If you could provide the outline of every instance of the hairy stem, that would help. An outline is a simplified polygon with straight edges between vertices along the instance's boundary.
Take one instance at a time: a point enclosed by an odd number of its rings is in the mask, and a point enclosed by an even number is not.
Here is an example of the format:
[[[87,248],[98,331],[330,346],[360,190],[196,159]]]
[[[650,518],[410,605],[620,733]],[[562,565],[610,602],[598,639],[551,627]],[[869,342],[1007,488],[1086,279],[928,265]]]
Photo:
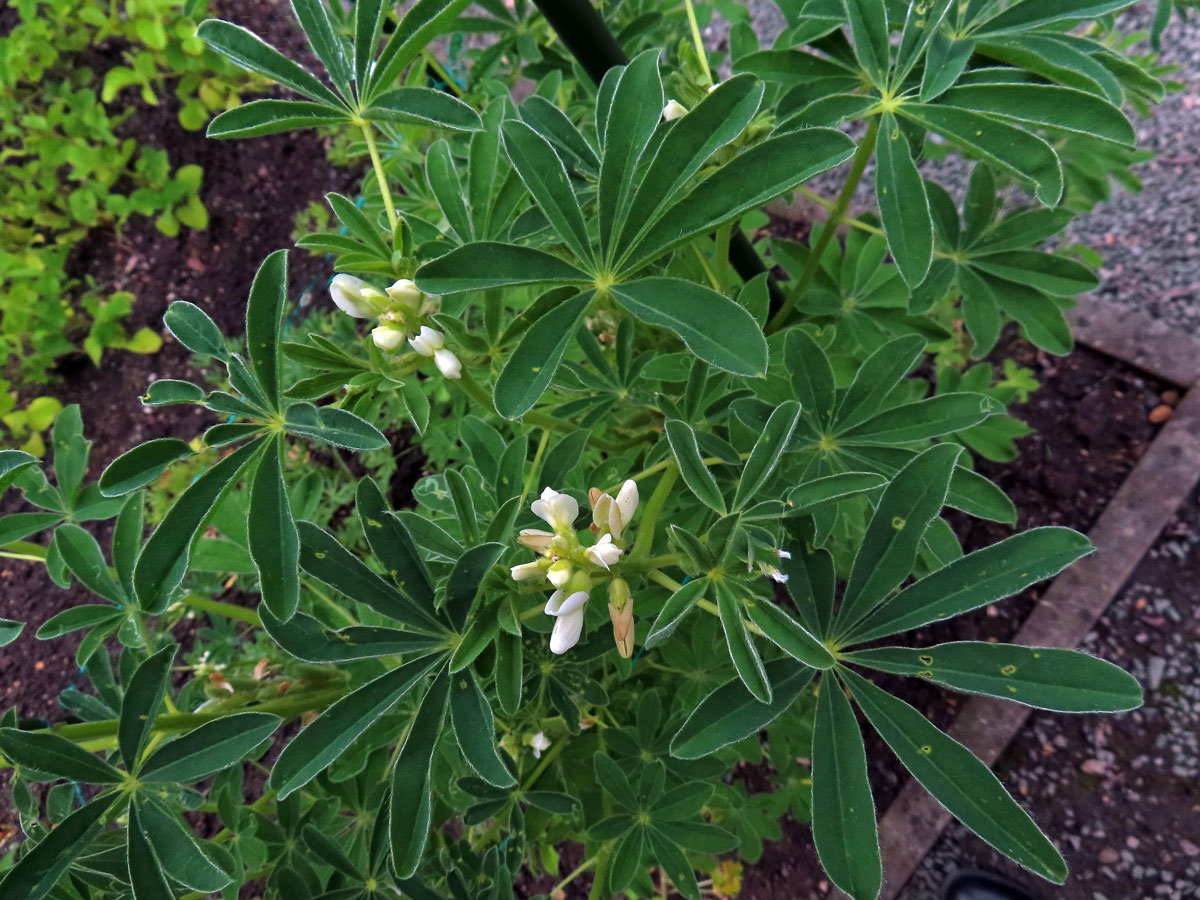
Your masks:
[[[398,223],[398,218],[388,184],[372,126],[364,122],[362,126],[362,130],[368,149],[391,229],[394,233]]]

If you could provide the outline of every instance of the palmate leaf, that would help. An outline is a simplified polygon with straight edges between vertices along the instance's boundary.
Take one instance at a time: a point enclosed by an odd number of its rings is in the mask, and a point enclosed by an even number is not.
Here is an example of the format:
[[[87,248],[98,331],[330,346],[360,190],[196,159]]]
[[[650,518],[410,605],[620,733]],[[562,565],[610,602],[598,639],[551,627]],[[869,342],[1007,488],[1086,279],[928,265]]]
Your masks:
[[[842,669],[840,673],[867,719],[914,777],[948,810],[974,833],[1013,861],[1055,884],[1064,883],[1068,868],[1062,857],[1025,811],[1013,800],[990,769],[965,747],[938,729],[909,704],[892,696],[850,670]]]

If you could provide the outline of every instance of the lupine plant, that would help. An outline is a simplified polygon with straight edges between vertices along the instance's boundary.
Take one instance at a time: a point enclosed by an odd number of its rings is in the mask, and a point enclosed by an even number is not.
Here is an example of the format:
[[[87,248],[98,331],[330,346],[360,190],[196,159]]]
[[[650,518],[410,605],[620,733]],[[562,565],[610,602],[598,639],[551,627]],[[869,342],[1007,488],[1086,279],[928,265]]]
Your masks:
[[[1070,168],[1082,159],[1117,160],[1091,178],[1119,177],[1135,134],[1123,108],[1162,95],[1149,58],[1130,56],[1112,17],[1128,0],[779,0],[788,28],[762,47],[739,4],[615,3],[602,16],[583,0],[481,4],[487,15],[464,15],[467,0],[419,0],[402,15],[380,0],[329,9],[321,0],[292,0],[326,81],[231,22],[206,21],[198,32],[216,51],[301,96],[251,101],[212,120],[213,138],[244,138],[304,127],[348,132],[371,164],[361,202],[329,194],[340,231],[305,236],[301,246],[336,259],[328,297],[341,328],[290,330],[286,250],[269,256],[248,291],[245,342],[224,336],[201,307],[180,300],[166,312],[166,328],[221,376],[216,384],[156,380],[141,402],[196,405],[218,417],[199,442],[153,439],[114,459],[92,485],[78,409],[64,410],[54,431],[54,482],[16,450],[0,454],[0,476],[43,510],[0,518],[4,554],[42,561],[58,583],[79,582],[101,601],[62,612],[39,628],[42,640],[80,631],[81,680],[62,695],[72,720],[47,727],[8,711],[0,735],[26,837],[0,885],[4,897],[98,900],[256,896],[342,900],[398,896],[490,900],[534,893],[683,897],[737,893],[737,858],[754,863],[785,812],[807,821],[828,878],[857,900],[879,895],[883,873],[862,725],[944,806],[998,851],[1054,884],[1067,878],[1065,859],[982,761],[870,676],[881,672],[1063,713],[1122,712],[1142,702],[1138,683],[1111,664],[1072,650],[902,636],[1019,593],[1094,549],[1069,527],[1037,528],[964,553],[946,513],[1016,524],[1012,502],[973,467],[972,448],[999,447],[1014,434],[988,361],[1006,327],[1053,354],[1072,347],[1063,309],[1097,283],[1086,255],[1048,243],[1069,221]],[[800,193],[829,210],[804,241],[771,237],[762,208]],[[493,31],[502,49],[473,51],[479,70],[460,85],[437,60],[442,36]],[[962,155],[965,192],[924,180],[920,163],[929,145]],[[144,537],[147,494],[186,466],[183,489]],[[727,55],[704,49],[700,31],[716,7],[732,22]],[[752,791],[729,774],[741,762],[758,766],[769,789]],[[405,481],[391,457],[424,452],[426,469]],[[116,516],[108,549],[78,523]],[[876,205],[851,216],[868,172]]]

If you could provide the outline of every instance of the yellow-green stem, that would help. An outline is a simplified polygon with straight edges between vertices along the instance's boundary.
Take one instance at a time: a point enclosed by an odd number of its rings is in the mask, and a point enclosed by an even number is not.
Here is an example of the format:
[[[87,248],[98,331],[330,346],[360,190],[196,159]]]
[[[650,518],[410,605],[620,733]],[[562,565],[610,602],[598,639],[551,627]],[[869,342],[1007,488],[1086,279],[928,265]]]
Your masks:
[[[398,218],[388,184],[372,126],[364,122],[362,129],[372,163],[391,229],[395,232],[398,222]]]
[[[535,488],[535,480],[539,472],[542,458],[546,449],[551,432],[549,428],[544,428],[536,450],[532,464],[524,482],[521,496],[517,508],[524,508],[526,499]]]
[[[177,601],[180,605],[203,612],[216,614],[247,623],[256,627],[261,627],[261,621],[257,613],[251,609],[225,602],[210,599],[189,593]]]
[[[630,557],[636,559],[646,556],[650,551],[653,542],[657,520],[673,486],[679,475],[678,466],[671,465],[664,472],[655,490],[643,511],[642,518],[638,526],[638,535]]]
[[[706,52],[693,6],[691,0],[684,0],[687,15],[691,32],[697,55],[707,82],[711,85],[713,80],[706,56]]]
[[[805,270],[788,295],[783,305],[768,323],[766,331],[772,333],[779,330],[787,321],[799,300],[815,276],[820,266],[820,262],[847,210],[875,147],[880,120],[876,117],[871,119],[867,130],[853,158],[850,171],[835,204],[831,210],[816,246],[812,248]]]

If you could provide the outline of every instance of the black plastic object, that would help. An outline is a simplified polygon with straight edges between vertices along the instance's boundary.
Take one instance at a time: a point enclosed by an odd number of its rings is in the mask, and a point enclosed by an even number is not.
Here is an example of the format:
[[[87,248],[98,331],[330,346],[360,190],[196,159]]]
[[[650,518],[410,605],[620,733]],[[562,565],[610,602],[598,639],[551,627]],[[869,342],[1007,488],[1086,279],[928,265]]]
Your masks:
[[[589,0],[534,0],[535,4],[550,25],[597,86],[608,69],[628,62],[627,56],[599,12]],[[731,235],[730,250],[730,262],[743,280],[748,281],[767,270],[750,241],[741,231],[737,230]],[[767,284],[770,297],[770,310],[772,314],[782,306],[785,298],[782,290],[772,277],[768,277]]]
[[[978,869],[962,869],[951,876],[943,889],[942,900],[1038,900],[1037,896],[1020,884],[997,874]]]

